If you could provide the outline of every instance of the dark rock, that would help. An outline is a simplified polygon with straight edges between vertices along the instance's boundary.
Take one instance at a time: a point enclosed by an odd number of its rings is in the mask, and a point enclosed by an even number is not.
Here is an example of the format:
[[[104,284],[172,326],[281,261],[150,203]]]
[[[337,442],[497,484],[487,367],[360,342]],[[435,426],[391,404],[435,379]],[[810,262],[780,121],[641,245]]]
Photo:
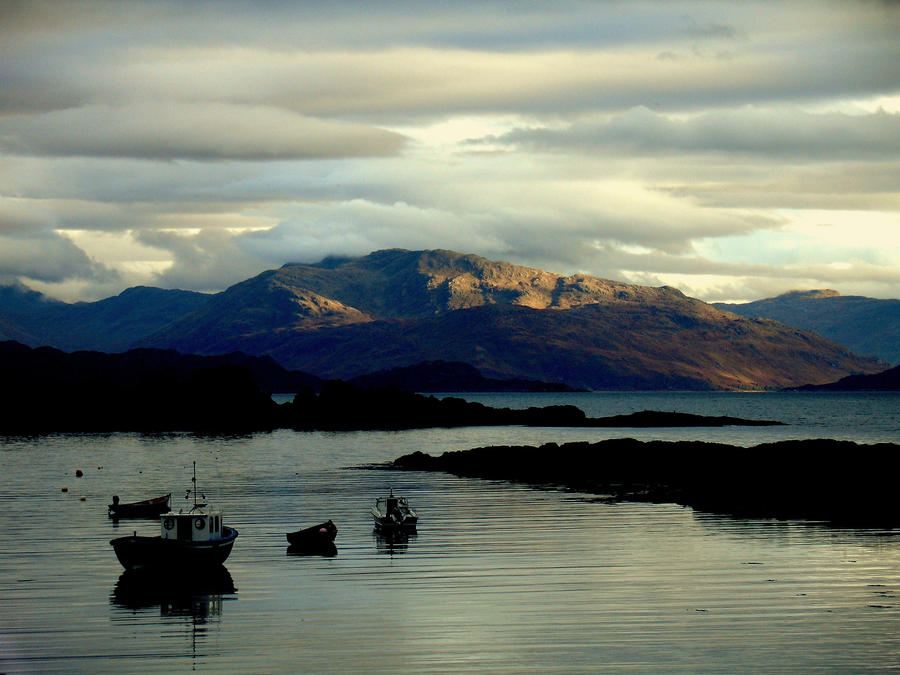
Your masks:
[[[854,527],[900,527],[900,506],[896,499],[895,475],[900,465],[900,446],[893,444],[860,445],[846,441],[824,440],[786,441],[747,448],[702,442],[642,442],[632,439],[616,439],[593,443],[547,444],[543,446],[500,446],[445,453],[436,457],[418,452],[398,458],[385,468],[425,471],[443,471],[462,476],[508,480],[614,496],[617,500],[663,502],[673,502],[700,510],[746,517],[813,520]]]

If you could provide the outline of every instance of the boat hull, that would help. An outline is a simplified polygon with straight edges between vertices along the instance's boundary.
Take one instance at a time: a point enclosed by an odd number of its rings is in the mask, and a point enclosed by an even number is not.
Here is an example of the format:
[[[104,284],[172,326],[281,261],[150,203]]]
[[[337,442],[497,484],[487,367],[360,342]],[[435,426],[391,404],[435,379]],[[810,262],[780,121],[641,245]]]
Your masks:
[[[129,503],[108,504],[108,513],[109,517],[115,520],[125,518],[139,519],[144,518],[157,518],[170,510],[169,505],[171,494],[164,496],[139,502]]]
[[[194,542],[164,539],[160,537],[134,536],[119,537],[110,541],[119,561],[126,570],[144,570],[174,568],[207,568],[221,565],[229,556],[238,533],[234,528],[223,527],[223,538],[207,541]]]
[[[414,517],[409,517],[398,520],[388,516],[373,515],[374,523],[376,529],[382,531],[410,531],[416,529],[418,519]]]
[[[327,547],[333,544],[337,531],[337,526],[330,520],[323,523],[307,528],[286,534],[287,541],[291,547],[305,547],[310,548],[323,547]]]

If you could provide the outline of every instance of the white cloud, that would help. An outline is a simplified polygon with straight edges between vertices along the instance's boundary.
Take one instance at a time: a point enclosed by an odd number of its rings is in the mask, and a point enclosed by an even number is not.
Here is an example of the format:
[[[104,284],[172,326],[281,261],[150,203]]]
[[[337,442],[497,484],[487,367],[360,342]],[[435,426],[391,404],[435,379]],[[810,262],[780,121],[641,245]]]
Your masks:
[[[746,107],[722,110],[681,118],[654,112],[643,106],[619,114],[579,121],[564,129],[517,129],[497,138],[487,138],[488,142],[506,142],[542,150],[612,154],[626,153],[631,156],[713,155],[734,157],[751,156],[792,161],[866,159],[893,160],[900,154],[900,113],[889,113],[882,110],[869,114],[811,113],[789,108],[768,108]]]
[[[578,271],[627,280],[679,284],[700,297],[782,290],[812,282],[900,297],[900,253],[894,243],[900,200],[900,10],[896,4],[872,1],[807,3],[662,1],[527,3],[422,3],[134,2],[0,2],[0,277],[25,280],[63,297],[90,297],[140,282],[210,291],[290,260],[310,261],[332,253],[362,254],[381,247],[450,248],[568,273]]]
[[[0,148],[10,154],[158,159],[229,160],[274,160],[361,157],[396,154],[403,143],[403,138],[395,133],[360,124],[320,120],[275,108],[214,103],[191,104],[169,102],[132,104],[123,106],[92,105],[35,115],[0,118]]]

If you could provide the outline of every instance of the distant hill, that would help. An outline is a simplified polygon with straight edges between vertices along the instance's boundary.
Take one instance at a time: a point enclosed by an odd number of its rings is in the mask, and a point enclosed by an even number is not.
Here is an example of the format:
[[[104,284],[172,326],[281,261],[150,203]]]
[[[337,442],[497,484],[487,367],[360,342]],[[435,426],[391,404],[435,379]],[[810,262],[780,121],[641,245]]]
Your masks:
[[[793,389],[805,391],[900,391],[900,365],[891,369],[878,373],[867,375],[850,375],[835,382],[819,385],[807,385]]]
[[[772,298],[741,304],[715,303],[716,307],[750,318],[769,318],[800,328],[813,331],[829,339],[846,346],[858,354],[875,356],[891,364],[900,364],[900,300],[885,300],[854,296],[842,296],[834,290],[814,290],[810,291],[794,291]]]
[[[246,371],[260,391],[268,393],[293,393],[307,389],[318,390],[323,384],[319,378],[305,373],[287,371],[270,357],[251,356],[238,352],[213,356],[184,355],[172,350],[136,349],[121,353],[109,354],[96,351],[78,351],[69,353],[50,347],[32,348],[13,341],[0,342],[0,373],[3,377],[5,390],[14,394],[25,390],[50,394],[56,386],[71,384],[79,387],[87,383],[94,387],[107,387],[111,389],[132,389],[148,377],[162,377],[180,381],[201,370],[228,367],[240,368]]]
[[[261,390],[257,380],[268,384],[291,376],[269,359],[234,355],[211,357],[186,356],[170,351],[140,349],[117,355],[94,352],[67,353],[48,347],[33,349],[15,342],[2,342],[0,346],[0,372],[4,381],[0,393],[0,408],[4,413],[0,421],[0,432],[155,430],[209,430],[215,432],[272,428],[276,425],[277,408],[268,393]]]
[[[149,334],[159,330],[173,320],[194,310],[206,303],[210,296],[194,292],[143,287],[130,288],[116,296],[95,302],[65,303],[51,300],[22,286],[0,287],[0,339],[15,340],[34,346],[49,345],[65,351],[92,350],[111,352],[123,351],[135,346]]]
[[[873,358],[863,358],[817,335],[769,320],[746,319],[686,296],[674,288],[637,286],[580,274],[568,276],[444,250],[412,251],[396,249],[376,252],[358,259],[328,259],[317,265],[291,264],[263,273],[213,295],[136,288],[103,302],[56,306],[51,303],[17,325],[38,344],[71,344],[105,350],[139,346],[210,355],[240,351],[254,356],[269,355],[285,368],[346,380],[377,372],[439,361],[466,363],[488,379],[560,383],[580,389],[758,389],[830,382],[850,374],[878,372],[886,365]],[[0,304],[0,318],[21,320],[22,311],[6,313]]]
[[[532,380],[510,379],[505,380],[486,378],[474,367],[466,363],[441,361],[422,362],[410,366],[388,369],[350,379],[351,384],[367,389],[384,388],[388,387],[411,392],[550,392],[573,391],[572,387],[559,383],[550,383]]]

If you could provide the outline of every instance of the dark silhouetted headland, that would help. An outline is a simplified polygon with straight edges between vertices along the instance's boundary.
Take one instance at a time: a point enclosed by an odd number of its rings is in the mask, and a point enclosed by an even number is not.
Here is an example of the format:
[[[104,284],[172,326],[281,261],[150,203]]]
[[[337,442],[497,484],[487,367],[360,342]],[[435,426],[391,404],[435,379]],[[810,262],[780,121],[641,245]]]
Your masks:
[[[807,385],[791,389],[801,391],[900,391],[900,365],[880,373],[865,375],[861,374],[848,376],[835,382],[821,385]]]
[[[847,441],[825,440],[798,440],[764,444],[746,448],[722,444],[695,442],[643,442],[626,438],[590,443],[547,444],[540,446],[497,446],[445,453],[437,457],[418,452],[398,458],[383,468],[423,471],[442,471],[462,476],[523,482],[535,485],[565,488],[607,496],[610,500],[676,503],[699,510],[745,517],[813,520],[858,527],[900,527],[900,505],[896,498],[896,477],[900,462],[900,444],[861,445]]]
[[[692,426],[761,425],[779,425],[777,421],[743,419],[728,417],[706,417],[692,414],[645,411],[628,415],[605,418],[588,418],[581,409],[571,405],[560,405],[522,409],[496,408],[454,397],[441,398],[391,389],[366,390],[342,381],[328,381],[319,394],[309,391],[297,395],[292,403],[284,405],[284,425],[295,429],[318,430],[352,430],[479,426],[605,427]]]
[[[222,357],[185,356],[169,350],[134,350],[119,355],[90,352],[65,353],[51,348],[31,349],[15,342],[0,343],[0,370],[4,384],[0,396],[4,416],[0,419],[0,433],[71,431],[159,431],[200,430],[210,432],[248,431],[287,428],[302,430],[360,430],[509,425],[589,427],[594,426],[702,426],[734,424],[775,424],[779,422],[644,411],[635,415],[593,419],[573,405],[523,409],[496,408],[454,397],[439,398],[390,388],[366,389],[338,380],[323,383],[314,377],[285,371],[269,359],[233,354]],[[293,386],[303,389],[290,403],[275,404],[270,395],[275,386]]]

